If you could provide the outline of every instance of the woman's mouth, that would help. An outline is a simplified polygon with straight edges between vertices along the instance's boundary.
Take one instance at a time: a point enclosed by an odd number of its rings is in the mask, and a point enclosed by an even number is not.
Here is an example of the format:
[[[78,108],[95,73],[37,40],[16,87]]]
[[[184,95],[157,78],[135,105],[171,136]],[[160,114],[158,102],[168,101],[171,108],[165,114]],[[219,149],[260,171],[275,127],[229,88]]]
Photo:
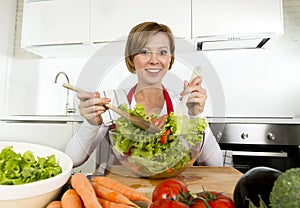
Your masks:
[[[146,71],[152,73],[156,73],[160,72],[160,69],[150,69],[149,68],[145,69]]]

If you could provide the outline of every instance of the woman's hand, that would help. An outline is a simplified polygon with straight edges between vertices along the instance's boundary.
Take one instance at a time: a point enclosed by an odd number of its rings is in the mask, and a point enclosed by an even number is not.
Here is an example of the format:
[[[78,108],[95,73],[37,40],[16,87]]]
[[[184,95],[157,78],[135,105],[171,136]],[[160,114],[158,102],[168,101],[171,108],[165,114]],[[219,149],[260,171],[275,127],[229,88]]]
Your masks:
[[[160,117],[158,118],[152,118],[151,120],[152,124],[153,124],[158,127],[160,128],[164,128],[162,127],[164,126],[166,122],[166,117],[169,115],[165,114]]]
[[[190,94],[188,99],[187,102],[188,111],[189,115],[194,116],[201,114],[203,112],[205,104],[207,97],[206,90],[201,86],[202,84],[202,78],[201,76],[197,76],[189,83],[188,81],[184,81],[184,90],[179,94],[182,96],[187,95],[185,94]]]
[[[110,98],[101,98],[99,92],[79,92],[78,91],[77,96],[79,98],[80,102],[78,106],[80,113],[90,124],[94,125],[98,125],[102,124],[103,121],[101,115],[108,109],[103,105],[110,102]]]

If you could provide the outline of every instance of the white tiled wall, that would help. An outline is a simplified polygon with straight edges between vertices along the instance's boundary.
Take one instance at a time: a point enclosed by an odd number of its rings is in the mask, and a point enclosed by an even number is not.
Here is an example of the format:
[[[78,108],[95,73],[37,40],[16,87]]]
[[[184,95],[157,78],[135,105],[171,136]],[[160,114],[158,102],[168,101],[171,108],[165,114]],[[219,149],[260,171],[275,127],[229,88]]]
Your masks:
[[[6,86],[8,75],[9,77],[9,70],[14,48],[13,46],[14,40],[14,32],[16,8],[16,4],[17,0],[9,0],[11,1],[4,0],[0,0],[0,32],[1,30],[0,39],[0,116],[2,113],[3,115],[6,110],[5,108],[6,104],[6,97],[7,93],[6,89],[7,85]]]

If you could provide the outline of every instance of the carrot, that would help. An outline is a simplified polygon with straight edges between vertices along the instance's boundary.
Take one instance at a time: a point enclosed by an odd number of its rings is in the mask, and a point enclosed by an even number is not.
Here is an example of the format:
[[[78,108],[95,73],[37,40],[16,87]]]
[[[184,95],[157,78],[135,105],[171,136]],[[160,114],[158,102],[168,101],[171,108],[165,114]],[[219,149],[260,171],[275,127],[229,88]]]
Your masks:
[[[62,208],[82,208],[82,202],[80,197],[74,189],[67,189],[69,190],[65,191],[61,198]]]
[[[100,203],[98,202],[96,194],[94,189],[92,185],[86,176],[82,173],[75,173],[71,178],[71,185],[76,191],[80,197],[84,204],[85,208],[100,208],[102,207]]]
[[[134,189],[127,186],[117,181],[104,176],[97,176],[92,179],[92,181],[97,183],[107,188],[118,192],[122,194],[132,201],[144,201],[151,202],[151,200],[144,195],[145,194],[139,192]]]
[[[62,204],[61,201],[56,200],[51,202],[47,205],[47,207],[45,208],[62,208]]]
[[[91,182],[93,186],[97,196],[101,198],[109,201],[114,202],[121,204],[131,205],[132,206],[139,207],[122,194],[120,193],[107,188],[95,182]]]
[[[120,204],[115,202],[109,201],[105,199],[101,198],[98,198],[98,202],[104,207],[102,208],[132,208],[132,206],[124,204]]]

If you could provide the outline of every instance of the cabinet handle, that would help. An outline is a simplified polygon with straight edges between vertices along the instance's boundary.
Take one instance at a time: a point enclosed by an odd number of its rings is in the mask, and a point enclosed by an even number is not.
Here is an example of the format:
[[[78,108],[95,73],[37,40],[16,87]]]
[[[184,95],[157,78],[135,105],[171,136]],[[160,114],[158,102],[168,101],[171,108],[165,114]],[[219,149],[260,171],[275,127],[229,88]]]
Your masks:
[[[32,3],[41,2],[52,1],[54,0],[28,0],[24,3]]]

